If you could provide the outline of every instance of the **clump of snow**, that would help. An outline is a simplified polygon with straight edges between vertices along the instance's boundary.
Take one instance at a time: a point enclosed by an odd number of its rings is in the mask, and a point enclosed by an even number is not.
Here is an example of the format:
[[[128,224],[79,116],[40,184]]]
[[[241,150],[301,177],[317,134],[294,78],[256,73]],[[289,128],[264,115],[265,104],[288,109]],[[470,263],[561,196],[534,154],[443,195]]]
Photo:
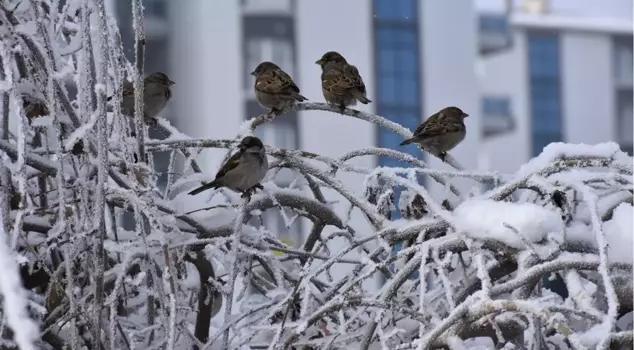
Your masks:
[[[633,222],[634,218],[634,208],[630,205],[626,203],[622,203],[614,210],[612,219],[603,224],[603,229],[605,233],[608,244],[608,261],[615,262],[632,264],[634,260],[633,250],[634,244],[634,226]]]
[[[490,239],[500,241],[511,247],[520,249],[527,248],[522,238],[523,237],[530,242],[538,242],[544,240],[549,233],[556,232],[563,232],[564,224],[559,214],[532,203],[519,203],[499,202],[491,200],[473,199],[464,202],[454,210],[455,224],[458,229],[470,237],[478,239]],[[505,225],[509,225],[519,231],[519,236]]]
[[[546,146],[539,155],[520,167],[516,175],[520,177],[537,172],[542,169],[555,160],[567,157],[604,157],[608,158],[613,157],[620,162],[627,164],[632,164],[632,158],[628,156],[620,150],[620,146],[614,142],[599,143],[595,145],[579,144],[571,144],[558,142],[552,143]]]

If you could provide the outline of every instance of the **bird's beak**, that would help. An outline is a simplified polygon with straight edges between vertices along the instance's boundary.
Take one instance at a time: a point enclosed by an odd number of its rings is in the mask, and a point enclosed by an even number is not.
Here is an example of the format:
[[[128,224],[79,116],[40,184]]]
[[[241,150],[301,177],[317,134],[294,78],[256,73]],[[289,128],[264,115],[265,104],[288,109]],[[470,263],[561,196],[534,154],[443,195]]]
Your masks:
[[[249,74],[252,76],[256,76],[256,72],[254,71]]]
[[[315,64],[322,65],[323,65],[323,60],[319,59],[321,60],[316,61]]]
[[[171,86],[175,85],[176,83],[173,81],[169,80],[168,85]]]
[[[463,113],[463,118],[469,117],[469,114],[465,113]]]

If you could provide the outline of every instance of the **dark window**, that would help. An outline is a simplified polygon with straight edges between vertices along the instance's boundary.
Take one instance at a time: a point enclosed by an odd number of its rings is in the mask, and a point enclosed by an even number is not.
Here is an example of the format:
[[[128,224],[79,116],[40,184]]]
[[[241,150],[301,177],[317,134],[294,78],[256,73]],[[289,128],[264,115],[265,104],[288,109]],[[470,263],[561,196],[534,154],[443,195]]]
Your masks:
[[[506,33],[509,29],[508,19],[503,15],[480,15],[479,18],[479,26],[481,31],[490,32]]]
[[[511,113],[510,98],[506,97],[484,97],[482,100],[482,108],[484,116],[510,116]]]
[[[528,33],[528,55],[530,94],[532,149],[532,157],[540,154],[544,147],[553,142],[562,141],[563,117],[561,95],[559,38],[556,34],[548,33]]]

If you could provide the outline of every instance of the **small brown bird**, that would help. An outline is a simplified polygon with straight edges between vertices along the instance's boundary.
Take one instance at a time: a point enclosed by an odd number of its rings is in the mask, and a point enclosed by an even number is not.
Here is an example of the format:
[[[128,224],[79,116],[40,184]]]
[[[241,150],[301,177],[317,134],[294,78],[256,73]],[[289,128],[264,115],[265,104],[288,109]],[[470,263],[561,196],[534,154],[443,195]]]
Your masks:
[[[464,118],[470,116],[459,108],[453,106],[444,108],[427,119],[415,130],[413,137],[401,143],[401,146],[413,143],[419,144],[424,149],[444,161],[447,152],[451,150],[461,142],[463,141],[466,135],[466,128],[464,122]]]
[[[204,184],[189,192],[189,195],[195,195],[207,190],[225,187],[237,192],[241,192],[243,197],[248,197],[258,189],[264,189],[260,183],[265,177],[268,170],[268,161],[263,143],[259,138],[252,136],[246,136],[238,146],[239,151],[232,155],[216,174],[216,178],[212,182]]]
[[[143,98],[144,102],[143,111],[146,123],[155,124],[156,120],[155,118],[166,106],[172,95],[171,88],[175,83],[169,79],[167,75],[161,72],[155,72],[144,78],[144,93]],[[126,81],[123,86],[121,106],[122,114],[132,117],[134,116],[134,90],[133,83]],[[108,100],[109,101],[112,99],[112,95]]]
[[[322,70],[321,78],[322,82],[322,90],[324,97],[328,103],[338,106],[342,110],[349,106],[355,106],[358,101],[364,104],[373,102],[366,97],[366,88],[357,68],[353,65],[349,64],[342,55],[334,51],[328,51],[315,63],[321,66]]]
[[[278,66],[271,62],[266,61],[259,64],[251,74],[256,77],[254,88],[257,102],[262,106],[271,110],[271,112],[278,113],[285,108],[297,102],[302,102],[308,99],[300,94],[300,90],[289,75]]]

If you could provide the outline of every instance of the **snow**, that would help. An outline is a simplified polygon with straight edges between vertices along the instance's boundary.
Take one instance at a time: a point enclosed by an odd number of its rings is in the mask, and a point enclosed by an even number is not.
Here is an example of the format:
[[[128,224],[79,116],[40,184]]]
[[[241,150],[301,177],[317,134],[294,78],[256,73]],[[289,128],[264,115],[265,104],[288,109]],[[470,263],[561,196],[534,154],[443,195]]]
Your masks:
[[[9,238],[2,225],[0,225],[0,267],[3,271],[0,274],[0,292],[3,298],[3,310],[9,326],[10,326],[15,334],[15,340],[19,348],[25,350],[36,350],[34,342],[39,339],[39,328],[35,322],[30,319],[27,310],[28,301],[26,291],[23,289],[18,266],[13,252],[6,244]],[[0,215],[0,222],[3,222],[1,214]]]
[[[490,239],[502,242],[511,247],[519,249],[524,249],[528,248],[524,242],[523,237],[530,242],[535,243],[544,240],[549,233],[564,232],[564,224],[560,217],[557,213],[531,203],[512,203],[478,199],[472,199],[464,202],[455,209],[453,213],[456,227],[470,237],[483,240]],[[504,224],[514,227],[520,234],[519,236]]]
[[[631,205],[622,202],[614,211],[612,219],[603,223],[603,227],[608,243],[608,260],[611,262],[616,262],[630,264],[634,264],[634,210]]]
[[[555,160],[565,157],[605,157],[609,158],[613,157],[627,165],[632,165],[632,159],[622,152],[618,144],[614,142],[599,143],[595,145],[579,144],[571,144],[556,142],[546,146],[539,155],[520,167],[515,176],[520,177],[540,171]]]

